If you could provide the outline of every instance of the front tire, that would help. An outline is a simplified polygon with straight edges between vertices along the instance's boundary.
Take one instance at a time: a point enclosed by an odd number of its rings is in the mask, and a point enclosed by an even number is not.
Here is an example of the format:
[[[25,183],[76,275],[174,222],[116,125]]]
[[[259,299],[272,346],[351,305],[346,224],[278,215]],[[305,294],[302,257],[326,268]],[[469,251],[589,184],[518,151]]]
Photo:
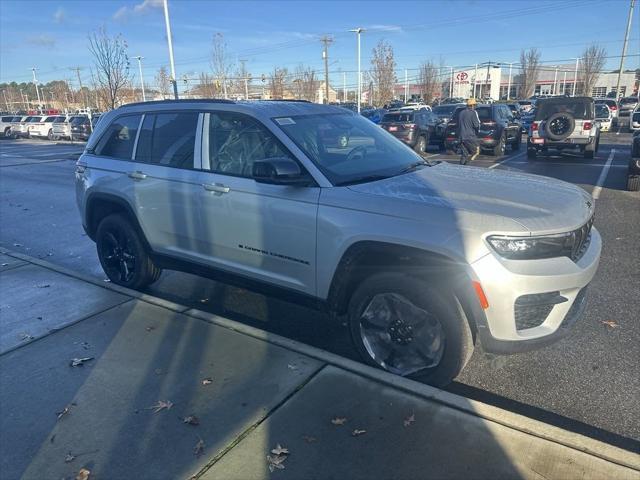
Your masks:
[[[52,129],[51,128],[48,132],[47,136],[48,140],[52,141],[54,138]]]
[[[506,135],[502,134],[498,143],[492,150],[492,155],[498,157],[503,156],[505,153],[505,142],[506,144],[505,136]]]
[[[98,255],[102,268],[113,283],[133,289],[141,289],[155,282],[160,276],[162,271],[152,261],[138,232],[129,220],[121,214],[112,214],[101,220],[96,233],[96,244]]]
[[[415,146],[414,147],[414,151],[419,154],[422,155],[426,154],[427,149],[428,141],[425,135],[421,135],[418,139]]]
[[[353,344],[366,363],[389,372],[438,386],[449,384],[463,369],[473,352],[473,336],[458,300],[446,287],[435,287],[423,280],[404,274],[392,272],[375,274],[364,280],[353,293],[348,306],[348,321]]]

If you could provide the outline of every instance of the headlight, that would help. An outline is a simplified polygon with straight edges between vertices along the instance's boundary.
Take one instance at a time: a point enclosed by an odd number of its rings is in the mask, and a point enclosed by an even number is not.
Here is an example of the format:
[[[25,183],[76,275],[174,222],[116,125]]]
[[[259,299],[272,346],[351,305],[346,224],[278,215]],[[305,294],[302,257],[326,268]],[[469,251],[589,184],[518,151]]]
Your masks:
[[[501,256],[508,259],[524,260],[525,259],[541,259],[565,256],[570,257],[576,238],[575,231],[563,234],[534,237],[518,237],[492,236],[487,239],[492,248]]]

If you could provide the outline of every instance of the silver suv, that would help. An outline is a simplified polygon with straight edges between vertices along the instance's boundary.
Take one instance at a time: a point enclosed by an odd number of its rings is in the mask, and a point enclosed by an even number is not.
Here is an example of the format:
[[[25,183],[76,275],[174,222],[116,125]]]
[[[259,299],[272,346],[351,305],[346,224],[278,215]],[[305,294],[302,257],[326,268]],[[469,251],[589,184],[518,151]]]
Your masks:
[[[346,319],[355,346],[366,362],[394,373],[441,385],[457,377],[479,341],[487,352],[508,353],[537,348],[563,336],[584,310],[586,288],[597,270],[602,240],[593,225],[594,203],[590,195],[574,185],[539,176],[429,162],[367,119],[341,108],[293,101],[236,102],[217,100],[186,100],[129,104],[105,115],[76,165],[77,200],[85,230],[96,243],[102,268],[114,283],[141,290],[159,278],[162,268],[186,271],[276,295],[327,311],[329,318]]]
[[[567,149],[578,149],[586,159],[593,159],[598,150],[600,138],[600,123],[595,120],[595,103],[591,97],[553,97],[538,100],[534,120],[529,127],[527,147],[527,155],[529,159],[535,159],[539,153],[546,154],[551,150],[561,151]]]

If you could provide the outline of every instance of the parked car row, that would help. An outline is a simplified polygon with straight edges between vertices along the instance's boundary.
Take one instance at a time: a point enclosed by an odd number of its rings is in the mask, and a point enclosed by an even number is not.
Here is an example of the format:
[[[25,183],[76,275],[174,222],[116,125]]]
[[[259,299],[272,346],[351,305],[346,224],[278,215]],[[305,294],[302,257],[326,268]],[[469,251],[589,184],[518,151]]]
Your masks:
[[[51,140],[67,139],[68,140],[87,140],[101,115],[94,115],[90,116],[82,114],[83,115],[9,115],[0,117],[0,130],[5,138],[39,138]]]

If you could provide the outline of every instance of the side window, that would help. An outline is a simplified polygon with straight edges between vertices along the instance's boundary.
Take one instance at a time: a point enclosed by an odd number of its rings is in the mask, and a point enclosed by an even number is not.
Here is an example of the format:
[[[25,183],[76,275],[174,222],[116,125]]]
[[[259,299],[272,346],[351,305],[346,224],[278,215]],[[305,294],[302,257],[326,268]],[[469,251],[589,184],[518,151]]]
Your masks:
[[[281,157],[290,157],[290,155],[276,138],[260,122],[247,116],[228,112],[211,112],[209,123],[209,162],[210,170],[215,172],[251,178],[254,161],[270,158]]]
[[[141,117],[141,115],[131,115],[117,118],[107,129],[99,141],[95,149],[96,155],[112,157],[120,159],[131,160],[133,149]]]
[[[146,114],[139,137],[135,161],[179,168],[193,169],[194,164],[194,153],[196,132],[199,114],[195,112],[185,112],[181,113],[168,113]]]

